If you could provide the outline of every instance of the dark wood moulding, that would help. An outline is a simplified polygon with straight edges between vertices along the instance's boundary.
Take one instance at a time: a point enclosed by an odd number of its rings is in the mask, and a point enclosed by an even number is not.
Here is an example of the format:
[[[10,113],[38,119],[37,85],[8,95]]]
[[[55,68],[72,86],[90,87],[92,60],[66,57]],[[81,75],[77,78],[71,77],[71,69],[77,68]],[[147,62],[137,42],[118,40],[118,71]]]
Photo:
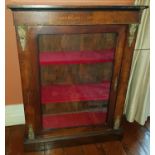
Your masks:
[[[148,7],[146,6],[58,6],[38,5],[8,5],[9,8],[13,11],[14,17],[14,21],[16,25],[22,24],[23,25],[87,25],[106,24],[121,24],[138,23],[140,22],[142,10]]]
[[[59,5],[54,6],[56,5],[15,5],[11,4],[7,6],[9,7],[7,8],[9,8],[14,11],[37,11],[44,10],[42,11],[49,10],[73,10],[71,11],[78,10],[86,11],[89,10],[123,10],[134,11],[138,11],[148,8],[148,6],[142,5],[138,6],[140,5],[130,5],[118,6],[120,5],[112,6],[98,6],[96,5],[92,6],[94,5],[87,6],[89,5],[85,6],[79,6],[77,5],[73,6],[63,5],[65,6]]]
[[[34,140],[27,140],[24,142],[25,146],[25,151],[37,151],[46,150],[58,147],[73,146],[75,146],[83,144],[90,144],[96,141],[99,142],[101,142],[113,140],[121,140],[123,132],[121,129],[117,130],[111,130],[107,129],[103,130],[98,129],[93,131],[92,131],[85,133],[85,132],[78,134],[65,136],[51,137],[46,138],[42,137],[39,137]]]

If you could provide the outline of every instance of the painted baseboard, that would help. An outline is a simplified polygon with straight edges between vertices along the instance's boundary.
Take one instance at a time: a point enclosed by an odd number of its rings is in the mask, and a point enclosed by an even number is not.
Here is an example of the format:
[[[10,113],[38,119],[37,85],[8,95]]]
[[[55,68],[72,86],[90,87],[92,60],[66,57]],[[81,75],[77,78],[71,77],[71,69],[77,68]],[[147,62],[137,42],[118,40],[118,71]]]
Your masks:
[[[5,126],[9,126],[16,125],[25,124],[25,120],[24,109],[23,104],[17,104],[13,105],[6,105],[5,108]]]

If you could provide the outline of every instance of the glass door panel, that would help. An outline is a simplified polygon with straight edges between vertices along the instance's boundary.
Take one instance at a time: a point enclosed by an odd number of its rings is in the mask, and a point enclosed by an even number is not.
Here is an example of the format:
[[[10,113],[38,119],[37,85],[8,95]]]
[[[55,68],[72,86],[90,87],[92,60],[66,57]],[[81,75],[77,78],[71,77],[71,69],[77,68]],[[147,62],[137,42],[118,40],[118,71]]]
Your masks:
[[[73,127],[86,126],[103,125],[106,123],[108,107],[110,88],[111,81],[112,77],[114,56],[117,36],[117,34],[113,33],[91,33],[87,34],[64,34],[42,35],[39,36],[39,53],[41,92],[42,116],[43,128],[45,129],[68,128]]]

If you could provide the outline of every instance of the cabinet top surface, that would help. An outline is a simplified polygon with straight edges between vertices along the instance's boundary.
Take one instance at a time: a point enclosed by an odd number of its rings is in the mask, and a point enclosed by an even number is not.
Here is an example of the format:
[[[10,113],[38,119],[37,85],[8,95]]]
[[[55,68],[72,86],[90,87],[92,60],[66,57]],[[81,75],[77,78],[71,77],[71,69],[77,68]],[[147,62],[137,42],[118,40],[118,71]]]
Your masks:
[[[142,10],[148,8],[148,6],[142,5],[117,5],[113,6],[107,5],[82,5],[84,6],[76,5],[62,5],[64,6],[60,5],[17,5],[12,4],[8,5],[8,7],[9,8],[14,11],[35,11],[39,10],[41,11],[48,10],[52,10],[50,11],[55,10],[129,10],[134,11],[138,10],[136,11]]]

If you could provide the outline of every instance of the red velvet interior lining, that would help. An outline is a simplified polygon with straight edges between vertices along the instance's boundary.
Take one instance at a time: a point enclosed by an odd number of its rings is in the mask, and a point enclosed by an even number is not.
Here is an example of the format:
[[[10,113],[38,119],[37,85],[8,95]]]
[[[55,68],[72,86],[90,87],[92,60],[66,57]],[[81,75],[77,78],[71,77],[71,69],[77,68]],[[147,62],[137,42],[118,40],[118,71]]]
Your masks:
[[[42,104],[58,103],[80,101],[87,101],[92,100],[90,101],[101,100],[108,100],[109,98],[110,85],[110,81],[106,82],[104,82],[100,84],[88,84],[66,85],[60,85],[42,86],[41,91],[41,98]],[[41,52],[39,56],[41,65],[56,64],[71,64],[88,63],[107,62],[111,62],[113,61],[114,53],[114,49],[110,50],[98,51],[93,51],[61,52],[49,52],[47,51]],[[91,125],[104,124],[106,120],[107,112],[99,111],[97,112],[82,112],[69,114],[49,115],[43,115],[43,128],[60,128],[71,127],[84,126]]]
[[[52,52],[46,51],[40,52],[40,57],[39,55],[40,60],[40,64],[42,65],[55,64],[71,64],[88,63],[105,62],[111,62],[113,61],[114,53],[114,49],[109,49],[111,50],[97,51],[81,51],[75,52],[77,51],[71,52]]]
[[[105,83],[97,84],[90,84],[66,85],[56,85],[46,86],[42,86],[41,93],[41,98],[42,104],[46,104],[54,102],[54,103],[57,102],[57,103],[70,101],[86,101],[93,100],[91,101],[98,100],[107,100],[109,99],[110,83],[111,82],[103,82]]]
[[[80,113],[65,114],[57,115],[44,115],[43,118],[43,127],[44,129],[53,128],[57,128],[74,127],[80,126],[95,125],[104,124],[106,120],[107,112],[82,112]]]

